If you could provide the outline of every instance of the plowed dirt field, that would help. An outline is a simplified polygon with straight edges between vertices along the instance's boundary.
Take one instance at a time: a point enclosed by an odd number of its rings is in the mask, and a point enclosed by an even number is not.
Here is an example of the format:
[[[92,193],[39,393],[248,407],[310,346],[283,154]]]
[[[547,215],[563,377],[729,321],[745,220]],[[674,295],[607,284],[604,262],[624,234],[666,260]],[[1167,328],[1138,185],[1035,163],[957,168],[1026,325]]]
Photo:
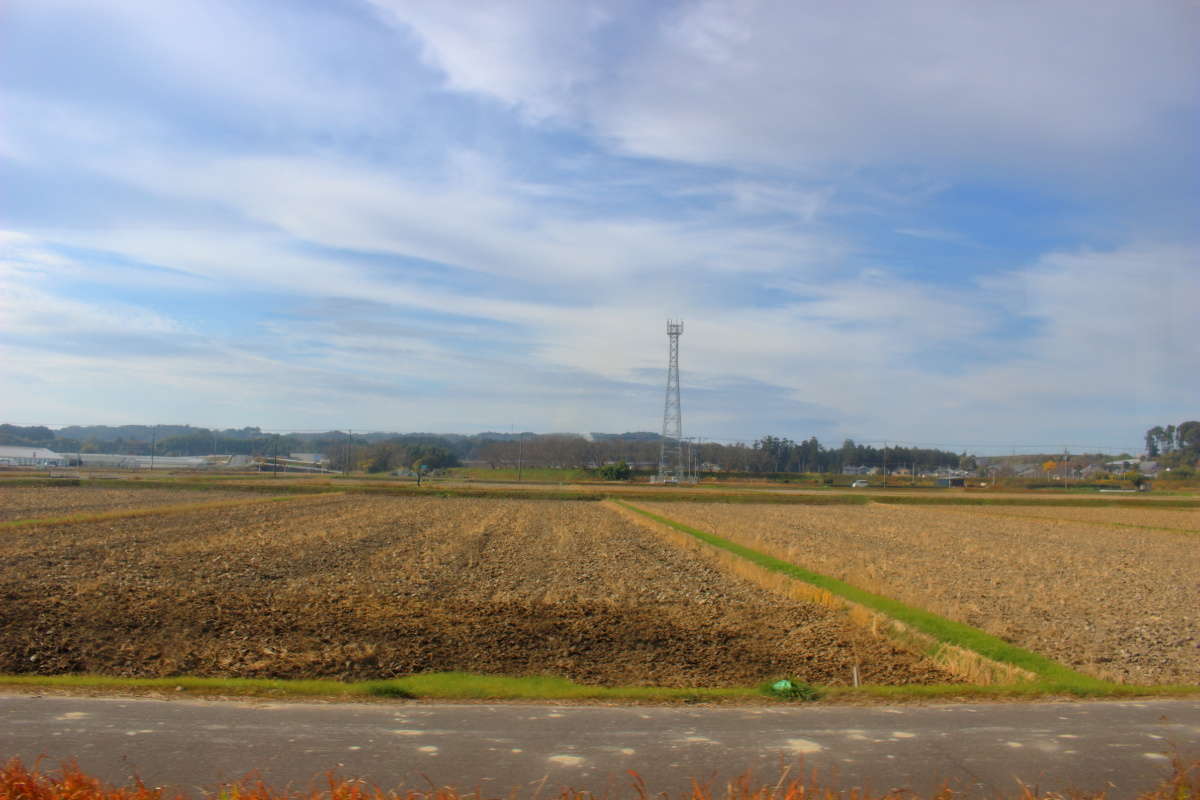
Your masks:
[[[53,486],[31,487],[0,486],[0,522],[37,517],[55,517],[78,513],[117,510],[253,497],[244,492],[228,491],[198,491],[163,489],[115,489],[80,486]]]
[[[717,569],[597,503],[333,496],[231,508],[6,532],[0,535],[0,672],[48,674],[82,672],[132,676],[188,674],[209,676],[384,678],[424,671],[459,670],[515,675],[556,674],[586,683],[679,686],[745,685],[786,674],[819,683],[846,684],[857,664],[865,681],[876,683],[947,682],[947,674],[861,631],[823,607],[779,599]]]
[[[845,507],[646,503],[640,505],[666,517],[725,537],[868,590],[964,622],[1097,676],[1130,683],[1200,683],[1200,537],[1193,533],[1115,527],[1084,521],[1027,519],[962,508],[917,508],[876,505]],[[1073,512],[1077,509],[1041,509],[1037,512]],[[1175,512],[1155,510],[1149,519]]]

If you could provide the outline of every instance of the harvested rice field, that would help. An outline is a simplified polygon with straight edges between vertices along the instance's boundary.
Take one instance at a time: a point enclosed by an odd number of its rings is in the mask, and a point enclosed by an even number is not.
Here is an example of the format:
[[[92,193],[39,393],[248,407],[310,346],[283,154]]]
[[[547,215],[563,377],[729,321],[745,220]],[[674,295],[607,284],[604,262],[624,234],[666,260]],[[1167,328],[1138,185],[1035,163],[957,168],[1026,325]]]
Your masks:
[[[1095,508],[1077,507],[1045,507],[1007,506],[967,513],[981,513],[996,516],[1028,517],[1047,521],[1058,520],[1113,525],[1120,527],[1127,526],[1151,528],[1160,528],[1200,533],[1200,509],[1192,508],[1171,509],[1102,507]]]
[[[29,518],[66,516],[72,514],[111,511],[249,497],[245,492],[229,491],[196,491],[169,489],[118,489],[68,485],[24,487],[7,485],[0,487],[0,522]]]
[[[513,675],[557,675],[596,685],[718,686],[748,685],[785,675],[823,684],[849,684],[856,665],[865,683],[948,683],[949,675],[854,626],[833,610],[769,595],[597,503],[325,495],[164,515],[9,530],[0,535],[0,673],[93,673],[122,676],[203,676],[368,679],[447,670]]]
[[[1100,678],[1133,683],[1200,683],[1200,537],[1193,533],[1116,527],[1092,521],[1048,520],[995,515],[1011,511],[872,505],[850,507],[645,503],[641,506],[669,518],[724,537],[854,585],[966,623]],[[1036,513],[1076,513],[1079,509],[1038,509]],[[1141,510],[1126,509],[1121,519],[1136,519]],[[1160,521],[1158,515],[1177,513],[1154,510],[1146,519]]]

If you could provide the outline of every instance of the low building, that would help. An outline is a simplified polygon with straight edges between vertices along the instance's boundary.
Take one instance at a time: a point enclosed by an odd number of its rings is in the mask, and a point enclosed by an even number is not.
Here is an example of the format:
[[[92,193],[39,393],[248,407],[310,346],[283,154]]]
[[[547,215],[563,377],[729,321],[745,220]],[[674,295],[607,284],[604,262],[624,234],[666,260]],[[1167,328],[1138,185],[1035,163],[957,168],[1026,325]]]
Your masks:
[[[314,464],[322,464],[325,460],[325,456],[320,453],[292,453],[288,456],[291,460]]]
[[[45,448],[20,446],[0,446],[0,466],[35,467],[39,468],[68,466],[70,458]]]

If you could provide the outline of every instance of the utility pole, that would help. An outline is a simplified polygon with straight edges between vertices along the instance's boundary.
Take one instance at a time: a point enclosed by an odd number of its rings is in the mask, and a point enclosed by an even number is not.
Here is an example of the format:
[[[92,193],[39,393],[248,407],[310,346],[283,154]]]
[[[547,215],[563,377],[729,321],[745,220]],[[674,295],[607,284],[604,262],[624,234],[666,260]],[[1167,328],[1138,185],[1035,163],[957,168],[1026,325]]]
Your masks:
[[[344,475],[348,475],[352,456],[352,430],[348,429],[348,435],[346,449],[346,456],[343,473]]]
[[[276,433],[274,443],[274,456],[273,460],[274,464],[273,478],[278,478],[279,458],[278,454],[279,434]]]
[[[523,449],[524,435],[523,433],[518,436],[519,445],[518,466],[518,482],[522,482],[523,462]]]
[[[157,424],[152,429],[151,463],[150,466],[151,472],[153,472],[155,461],[156,442]]]

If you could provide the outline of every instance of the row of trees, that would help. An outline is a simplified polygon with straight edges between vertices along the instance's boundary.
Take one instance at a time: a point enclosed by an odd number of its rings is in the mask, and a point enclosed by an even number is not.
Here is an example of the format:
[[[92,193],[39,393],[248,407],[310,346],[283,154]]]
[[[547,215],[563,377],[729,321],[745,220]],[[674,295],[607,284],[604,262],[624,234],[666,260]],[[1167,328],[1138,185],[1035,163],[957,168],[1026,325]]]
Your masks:
[[[46,447],[62,453],[97,452],[137,455],[193,455],[226,454],[270,457],[298,452],[324,453],[331,468],[379,472],[411,468],[417,461],[434,470],[472,461],[485,463],[493,468],[548,467],[594,469],[623,462],[638,470],[654,469],[658,462],[662,438],[655,433],[599,434],[587,437],[573,434],[487,433],[472,435],[353,433],[345,431],[275,434],[254,427],[218,430],[185,426],[70,427],[56,431],[46,427],[0,424],[0,444]],[[975,469],[975,458],[965,453],[913,447],[861,445],[847,438],[840,446],[825,446],[814,437],[799,441],[767,434],[751,443],[692,442],[689,451],[694,462],[703,469],[756,474],[810,472],[840,472],[847,466],[930,469],[941,467]],[[1164,467],[1188,468],[1200,461],[1200,421],[1191,420],[1174,425],[1156,426],[1145,432],[1146,452]]]
[[[662,437],[646,432],[585,437],[573,434],[485,433],[471,436],[424,434],[352,434],[346,431],[276,434],[253,427],[219,430],[179,425],[70,427],[57,431],[41,426],[0,425],[0,443],[45,447],[61,452],[100,452],[133,455],[188,456],[211,455],[285,456],[297,452],[323,453],[332,468],[379,472],[411,468],[417,461],[431,468],[443,468],[469,461],[483,461],[493,468],[548,467],[593,469],[622,462],[643,469],[658,465]],[[689,452],[695,463],[703,468],[745,473],[838,472],[846,466],[972,467],[971,457],[946,451],[892,446],[879,448],[845,440],[840,447],[826,448],[814,436],[800,442],[768,434],[751,443],[692,442]]]
[[[889,446],[880,448],[857,444],[848,438],[839,448],[826,448],[814,437],[798,442],[785,437],[767,435],[750,444],[694,441],[690,447],[695,462],[705,469],[752,473],[839,472],[845,466],[894,467],[974,467],[971,456],[940,450]],[[564,435],[529,435],[515,441],[491,441],[479,448],[476,457],[494,468],[510,468],[522,464],[527,467],[595,468],[607,464],[623,462],[643,468],[657,466],[662,440],[637,434],[634,438],[610,437],[598,438]]]
[[[43,447],[62,453],[108,453],[124,455],[195,456],[214,455],[283,456],[298,452],[323,453],[340,467],[350,464],[355,466],[368,456],[363,454],[380,444],[442,448],[456,459],[469,454],[475,446],[469,437],[425,434],[353,434],[346,431],[276,434],[253,427],[220,430],[180,425],[143,426],[73,426],[56,431],[43,426],[20,426],[3,423],[0,427],[0,445]]]
[[[1146,452],[1149,457],[1158,459],[1161,464],[1168,467],[1190,467],[1195,465],[1200,458],[1200,421],[1190,420],[1176,425],[1154,426],[1145,433]]]
[[[350,465],[352,470],[361,470],[371,473],[378,473],[402,470],[417,472],[461,466],[458,456],[443,446],[407,442],[399,438],[340,449],[331,459],[330,467],[342,470],[346,465],[344,453],[354,460]]]

